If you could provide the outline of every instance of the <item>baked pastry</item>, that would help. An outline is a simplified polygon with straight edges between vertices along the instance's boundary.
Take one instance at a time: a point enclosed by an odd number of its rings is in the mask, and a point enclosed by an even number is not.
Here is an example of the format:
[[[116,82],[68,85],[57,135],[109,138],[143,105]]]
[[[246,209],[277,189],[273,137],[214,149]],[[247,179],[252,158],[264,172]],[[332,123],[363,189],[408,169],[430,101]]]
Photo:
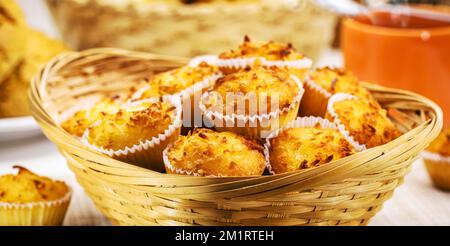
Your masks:
[[[312,61],[304,56],[303,54],[297,52],[291,43],[284,44],[272,41],[266,42],[259,42],[251,41],[247,35],[242,43],[236,50],[232,50],[221,53],[218,57],[210,56],[204,56],[193,59],[193,63],[203,60],[208,63],[215,64],[221,68],[221,70],[227,74],[249,67],[256,65],[259,65],[271,67],[288,68],[294,74],[300,78],[303,78],[303,76],[312,65]]]
[[[267,131],[273,130],[282,126],[296,117],[300,101],[304,91],[302,84],[298,78],[288,73],[285,69],[274,67],[258,67],[248,68],[235,73],[230,74],[218,80],[215,85],[213,91],[204,94],[200,103],[200,109],[207,120],[212,124],[220,131],[228,130],[254,138],[262,138]]]
[[[99,120],[100,120],[103,115],[111,114],[119,110],[121,105],[120,101],[113,97],[105,97],[99,101],[94,104],[91,108],[77,111],[71,116],[66,119],[62,119],[61,127],[69,133],[77,137],[81,137],[88,127]]]
[[[430,144],[429,148],[422,154],[426,168],[435,186],[441,189],[450,190],[450,128],[448,128],[443,130],[437,138]]]
[[[272,174],[276,174],[306,169],[319,166],[348,156],[357,152],[351,140],[339,130],[337,125],[322,118],[310,117],[303,117],[291,122],[285,127],[273,133],[266,139],[265,150],[268,169]]]
[[[334,94],[339,93],[345,93],[353,95],[363,100],[370,101],[375,106],[381,108],[378,103],[373,97],[368,90],[361,86],[358,79],[350,73],[340,69],[327,67],[322,68],[309,72],[304,81],[305,93],[300,106],[300,116],[315,116],[324,117],[325,115],[329,98]]]
[[[231,132],[217,132],[207,129],[196,129],[186,136],[182,136],[164,151],[164,161],[167,173],[173,173],[200,176],[258,176],[263,174],[265,167],[265,163],[262,146],[258,143]]]
[[[54,181],[48,178],[36,175],[25,168],[18,166],[13,167],[19,169],[18,175],[8,175],[0,176],[0,225],[61,225],[63,221],[70,199],[71,192],[69,188],[64,182],[58,181]]]
[[[27,93],[30,82],[41,66],[55,56],[70,49],[65,44],[59,41],[49,38],[42,33],[28,28],[23,27],[23,31],[26,35],[26,45],[22,48],[20,62],[6,78],[4,82],[0,84],[0,117],[14,117],[28,115],[30,114],[28,103]]]
[[[23,55],[23,52],[26,46],[26,36],[24,15],[19,7],[14,0],[2,0],[0,3],[0,70],[0,86],[4,81],[14,70],[14,69],[18,64]]]
[[[181,124],[181,107],[179,97],[165,97],[164,99],[154,98],[138,101],[122,106],[118,111],[111,113],[107,113],[100,115],[99,120],[88,128],[83,135],[82,141],[90,147],[114,158],[142,166],[156,171],[160,171],[164,170],[162,155],[164,148],[179,136]]]
[[[137,91],[133,96],[132,100],[149,98],[157,96],[170,95],[178,95],[182,97],[183,111],[183,126],[188,127],[193,127],[194,125],[201,126],[201,116],[198,109],[198,102],[203,92],[212,87],[217,79],[223,75],[216,66],[209,65],[203,62],[194,66],[185,66],[165,72],[156,75],[148,81],[145,86]]]
[[[387,112],[370,101],[362,100],[349,94],[337,93],[330,98],[327,109],[326,118],[339,124],[342,124],[352,137],[360,144],[368,148],[370,148],[385,144],[395,139],[400,136],[400,132],[390,120],[387,116]]]

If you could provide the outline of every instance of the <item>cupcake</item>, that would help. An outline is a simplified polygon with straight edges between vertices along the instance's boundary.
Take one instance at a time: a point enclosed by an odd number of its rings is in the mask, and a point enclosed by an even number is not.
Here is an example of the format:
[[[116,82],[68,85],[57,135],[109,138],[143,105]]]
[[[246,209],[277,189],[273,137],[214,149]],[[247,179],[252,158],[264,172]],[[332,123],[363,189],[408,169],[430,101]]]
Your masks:
[[[301,83],[297,77],[289,74],[286,70],[275,67],[264,67],[258,66],[230,74],[218,80],[215,85],[213,90],[204,94],[200,102],[200,109],[208,124],[214,125],[218,131],[230,131],[247,136],[251,138],[264,138],[265,134],[284,125],[296,117],[300,101],[304,91]]]
[[[258,176],[262,175],[265,169],[265,161],[262,146],[258,143],[231,132],[217,132],[207,129],[196,129],[186,136],[180,136],[177,141],[168,147],[164,152],[164,162],[167,173],[200,176]]]
[[[450,127],[441,132],[437,139],[434,140],[426,151],[425,150],[422,154],[426,168],[435,186],[442,189],[446,190],[450,190]]]
[[[357,78],[352,75],[352,74],[340,69],[326,67],[312,71],[307,75],[305,81],[304,79],[305,94],[302,100],[300,108],[300,116],[315,116],[324,117],[325,115],[329,98],[334,94],[339,93],[345,93],[353,95],[363,100],[371,101],[374,106],[381,108],[368,90],[361,86]]]
[[[13,167],[19,169],[18,175],[8,175],[0,176],[0,226],[50,226],[61,225],[64,219],[68,206],[70,202],[71,192],[70,188],[63,182],[59,181],[54,181],[48,178],[36,175],[25,168],[18,166]]]
[[[291,122],[286,126],[272,133],[266,140],[264,147],[267,168],[272,174],[276,174],[317,167],[351,155],[357,152],[353,141],[340,131],[338,125],[322,118],[316,117],[303,117]]]
[[[362,148],[370,148],[385,144],[397,138],[401,134],[387,116],[387,111],[370,101],[363,100],[348,94],[338,93],[331,97],[328,104],[326,116],[327,119],[343,125],[348,133],[352,137],[360,144]]]
[[[99,120],[102,116],[113,113],[119,110],[120,106],[120,102],[114,97],[108,97],[101,99],[97,102],[91,107],[87,109],[78,110],[78,108],[73,108],[65,112],[62,116],[60,121],[62,121],[61,126],[63,129],[72,135],[79,137],[81,137],[88,127]]]
[[[162,159],[162,152],[166,146],[177,138],[180,132],[181,122],[181,107],[179,97],[166,96],[163,100],[156,98],[147,99],[123,105],[117,112],[101,114],[99,120],[88,128],[83,134],[82,141],[91,148],[117,159],[151,169],[156,171],[160,171],[164,170]]]
[[[291,43],[285,44],[272,41],[266,42],[257,42],[251,41],[247,35],[242,43],[236,50],[232,50],[221,53],[219,56],[203,56],[195,58],[191,61],[191,64],[195,64],[201,61],[205,61],[212,64],[215,64],[220,67],[223,72],[227,74],[252,66],[256,64],[271,67],[280,67],[288,68],[294,74],[300,78],[305,74],[312,64],[311,60],[302,54],[297,52]]]
[[[206,63],[202,62],[194,66],[185,66],[165,72],[156,75],[148,81],[145,86],[140,89],[133,95],[132,100],[139,100],[157,96],[170,95],[176,95],[181,96],[183,107],[183,126],[188,127],[193,127],[194,125],[201,126],[201,116],[198,109],[198,102],[203,92],[212,87],[217,79],[223,75],[216,66],[209,65]],[[196,114],[198,118],[194,118]]]

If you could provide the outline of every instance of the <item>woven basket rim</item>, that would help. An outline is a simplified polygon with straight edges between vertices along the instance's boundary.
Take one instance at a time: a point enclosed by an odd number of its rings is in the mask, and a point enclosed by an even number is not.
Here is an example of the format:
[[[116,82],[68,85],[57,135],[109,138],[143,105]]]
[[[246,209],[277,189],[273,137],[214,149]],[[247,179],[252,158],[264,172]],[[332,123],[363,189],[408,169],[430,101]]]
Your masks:
[[[407,142],[411,137],[429,127],[434,130],[429,137],[433,139],[436,137],[442,127],[443,122],[442,111],[438,105],[429,99],[421,95],[404,90],[389,88],[364,82],[361,84],[366,88],[375,93],[379,92],[404,95],[405,97],[417,99],[415,101],[421,101],[423,105],[430,109],[433,117],[425,121],[400,137],[386,144],[372,148],[321,166],[305,170],[299,170],[291,172],[278,174],[253,177],[198,177],[161,173],[116,160],[96,152],[85,146],[60,127],[43,107],[42,103],[45,87],[42,86],[46,76],[51,72],[54,67],[61,68],[70,61],[79,60],[86,56],[104,55],[119,56],[124,56],[132,58],[149,60],[154,59],[163,60],[181,65],[187,63],[187,58],[158,55],[149,53],[130,51],[114,48],[97,48],[76,52],[70,52],[59,55],[46,64],[34,78],[31,83],[29,94],[29,98],[32,115],[44,131],[54,131],[58,136],[57,144],[64,153],[64,146],[69,146],[76,149],[87,156],[94,157],[100,164],[102,161],[112,163],[115,167],[140,172],[143,177],[161,178],[165,179],[172,178],[189,181],[197,180],[206,184],[225,183],[229,184],[234,182],[239,183],[257,184],[261,182],[269,182],[273,179],[290,179],[300,175],[324,175],[346,164],[357,160],[375,158],[383,155],[402,143]]]

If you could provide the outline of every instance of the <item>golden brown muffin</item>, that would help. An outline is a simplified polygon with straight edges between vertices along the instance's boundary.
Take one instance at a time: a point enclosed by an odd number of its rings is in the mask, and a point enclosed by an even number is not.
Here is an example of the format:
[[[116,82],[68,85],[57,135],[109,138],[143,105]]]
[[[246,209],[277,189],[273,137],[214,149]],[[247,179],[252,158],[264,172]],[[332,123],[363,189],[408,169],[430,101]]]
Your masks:
[[[219,55],[219,58],[224,59],[238,58],[247,57],[263,57],[268,60],[275,61],[280,60],[285,61],[300,60],[306,57],[302,54],[297,52],[291,43],[285,44],[272,41],[266,42],[257,42],[251,41],[249,37],[246,36],[243,43],[236,50],[232,50],[224,52]]]
[[[30,114],[28,105],[27,92],[31,80],[38,71],[41,66],[55,56],[63,52],[68,50],[66,45],[59,41],[51,39],[40,32],[26,28],[25,30],[27,37],[26,46],[23,51],[23,56],[13,72],[0,86],[0,117],[16,117]]]
[[[341,69],[325,67],[314,70],[307,75],[304,84],[305,90],[305,95],[302,100],[299,112],[301,116],[315,116],[324,117],[326,113],[326,110],[329,98],[334,94],[339,93],[345,93],[353,95],[365,100],[372,102],[373,105],[381,108],[378,103],[373,97],[368,90],[361,86],[357,78],[350,73]]]
[[[119,150],[136,145],[164,133],[173,120],[175,107],[167,102],[156,101],[158,102],[148,102],[140,103],[122,108],[113,113],[106,113],[100,115],[98,124],[89,127],[89,133],[86,138],[90,144],[109,150]]]
[[[440,134],[430,145],[428,149],[424,152],[423,156],[425,165],[428,172],[435,186],[441,189],[450,190],[450,128],[448,128],[443,130]]]
[[[227,74],[232,73],[249,66],[259,65],[280,67],[287,69],[291,73],[302,79],[307,71],[307,70],[312,64],[311,60],[307,58],[302,54],[296,51],[291,43],[280,43],[272,41],[266,42],[257,42],[251,41],[249,37],[246,36],[243,43],[236,50],[232,50],[221,53],[218,57],[219,59],[218,64],[222,71]],[[253,64],[246,64],[230,62],[234,59],[240,59],[243,58],[257,58]]]
[[[294,100],[303,90],[301,86],[286,70],[274,67],[269,68],[258,66],[260,67],[249,68],[235,73],[229,74],[217,81],[213,90],[215,95],[220,96],[221,102],[214,101],[218,98],[213,96],[213,100],[204,102],[207,108],[212,108],[217,111],[227,114],[236,113],[234,114],[245,115],[266,114],[279,109],[289,107]],[[252,95],[257,107],[250,107],[249,101],[252,100]],[[229,97],[230,93],[237,96]],[[246,104],[241,104],[243,100]]]
[[[0,86],[4,81],[13,71],[24,54],[24,52],[26,45],[26,37],[24,16],[21,10],[14,0],[2,0],[0,3]]]
[[[356,96],[361,99],[370,101],[377,105],[375,100],[368,90],[361,86],[359,80],[352,74],[341,69],[327,67],[316,69],[316,70],[309,74],[309,81],[312,81],[331,94],[341,93],[345,93],[350,94]]]
[[[110,97],[102,99],[94,105],[91,109],[85,110],[81,110],[77,112],[72,116],[66,120],[60,126],[69,133],[77,137],[81,137],[87,128],[91,125],[99,120],[104,115],[110,114],[115,112],[119,110],[120,106],[120,102],[114,97]]]
[[[13,167],[19,169],[18,175],[8,175],[0,176],[0,202],[7,203],[21,203],[42,202],[53,201],[62,198],[69,192],[69,188],[64,182],[58,181],[54,181],[48,178],[36,175],[23,167],[15,166]]]
[[[339,130],[328,128],[322,128],[319,124],[314,127],[296,127],[285,129],[275,137],[270,139],[270,145],[269,152],[271,171],[276,174],[315,167],[346,157],[355,153],[355,149],[349,141],[343,136]]]
[[[173,173],[186,174],[202,176],[259,176],[264,172],[265,166],[265,161],[263,153],[262,146],[256,142],[248,140],[241,136],[230,132],[217,132],[207,129],[195,129],[192,133],[186,136],[180,136],[176,142],[166,150],[166,157],[165,162],[167,173]]]
[[[450,156],[450,128],[448,128],[443,130],[440,134],[430,145],[427,149],[429,151],[433,153],[436,153],[443,156]]]
[[[215,66],[211,66],[205,63],[201,63],[197,66],[185,66],[155,75],[151,80],[147,83],[148,89],[143,92],[138,99],[143,99],[157,96],[170,95],[178,93],[192,86],[197,83],[202,82],[206,78],[218,73],[219,69]]]
[[[342,100],[338,100],[334,102],[333,97],[341,96],[346,94],[337,94],[331,98],[328,110],[326,116],[328,120],[335,121],[339,124],[343,124],[350,135],[358,142],[365,145],[370,148],[385,144],[395,139],[400,136],[400,132],[390,120],[387,116],[386,110],[380,108],[372,102],[363,100],[357,98]],[[333,109],[335,116],[331,111]]]

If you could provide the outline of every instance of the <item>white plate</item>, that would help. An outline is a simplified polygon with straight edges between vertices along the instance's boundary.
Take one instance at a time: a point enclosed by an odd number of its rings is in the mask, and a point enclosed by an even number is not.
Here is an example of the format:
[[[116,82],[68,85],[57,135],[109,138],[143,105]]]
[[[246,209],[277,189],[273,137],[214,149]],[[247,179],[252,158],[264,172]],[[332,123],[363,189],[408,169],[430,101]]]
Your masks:
[[[39,126],[36,122],[32,116],[23,116],[25,117],[1,118],[0,119],[0,142],[10,141],[22,139],[34,136],[41,134],[41,131]]]

